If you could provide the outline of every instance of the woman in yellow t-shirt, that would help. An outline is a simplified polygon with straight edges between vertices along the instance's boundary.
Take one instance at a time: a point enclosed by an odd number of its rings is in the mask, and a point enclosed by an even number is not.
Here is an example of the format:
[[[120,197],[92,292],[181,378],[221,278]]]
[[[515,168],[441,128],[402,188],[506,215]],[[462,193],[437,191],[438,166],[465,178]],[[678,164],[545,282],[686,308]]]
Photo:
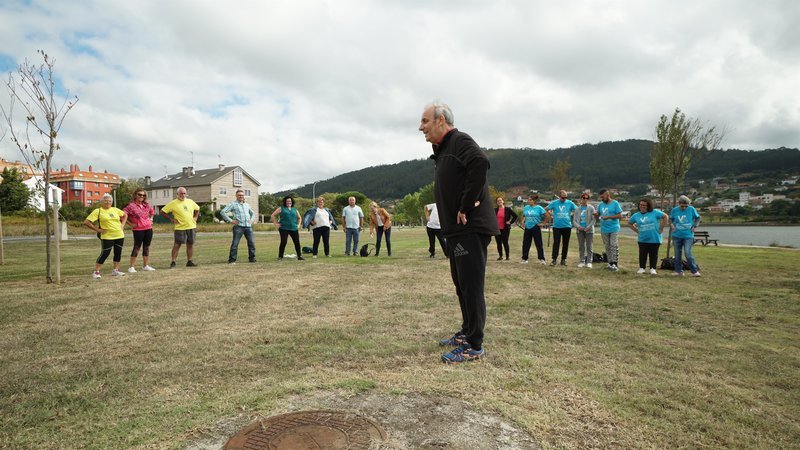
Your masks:
[[[106,194],[102,197],[100,208],[94,209],[84,221],[84,225],[98,233],[101,240],[101,253],[96,261],[93,279],[101,279],[100,268],[110,254],[112,249],[114,251],[112,276],[125,276],[119,269],[124,241],[124,235],[123,228],[127,220],[127,214],[120,209],[111,206],[113,200],[111,194]],[[98,226],[95,226],[94,222],[98,222]]]

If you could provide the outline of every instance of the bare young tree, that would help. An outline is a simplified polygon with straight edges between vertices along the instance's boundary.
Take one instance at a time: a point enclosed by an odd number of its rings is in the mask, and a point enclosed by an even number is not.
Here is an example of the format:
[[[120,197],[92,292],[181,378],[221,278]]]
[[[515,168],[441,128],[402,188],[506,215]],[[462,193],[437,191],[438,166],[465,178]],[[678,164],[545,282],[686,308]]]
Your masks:
[[[672,194],[671,209],[675,205],[686,176],[693,162],[699,158],[703,151],[717,150],[724,136],[724,130],[718,131],[716,127],[710,126],[696,118],[687,118],[680,109],[676,108],[670,120],[666,115],[662,115],[656,127],[656,140],[651,156],[650,166],[651,178],[656,189],[663,190],[670,189]],[[667,246],[667,257],[669,258],[671,247],[671,232],[670,230]]]
[[[571,178],[568,173],[570,166],[570,162],[567,160],[557,160],[554,166],[549,169],[548,174],[551,180],[551,190],[554,195],[558,196],[560,190],[570,191],[578,185],[577,179]]]
[[[56,141],[65,118],[79,100],[76,96],[71,101],[68,96],[57,98],[54,71],[55,60],[51,58],[42,50],[36,51],[43,59],[42,64],[35,64],[26,59],[15,72],[10,73],[6,85],[9,93],[10,101],[7,107],[0,105],[0,109],[7,124],[11,140],[19,149],[24,159],[30,166],[43,172],[45,215],[46,259],[46,283],[53,283],[51,268],[51,206],[48,200],[52,159],[60,146]],[[16,125],[14,121],[14,108],[18,102],[25,114],[24,126]],[[61,275],[56,273],[57,280]],[[53,227],[59,226],[54,222]]]

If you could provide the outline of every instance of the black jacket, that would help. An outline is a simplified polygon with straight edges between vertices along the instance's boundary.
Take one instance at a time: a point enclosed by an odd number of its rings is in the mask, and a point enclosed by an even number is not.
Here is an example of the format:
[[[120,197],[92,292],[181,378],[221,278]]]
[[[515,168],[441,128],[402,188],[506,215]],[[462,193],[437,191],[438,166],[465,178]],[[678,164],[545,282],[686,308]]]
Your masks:
[[[518,215],[514,212],[512,208],[508,207],[504,207],[505,213],[505,218],[506,228],[510,228],[518,219]],[[494,209],[495,217],[496,217],[498,212],[498,208],[496,206]]]
[[[434,146],[432,158],[436,162],[434,192],[442,230],[445,237],[474,233],[492,236],[499,234],[497,223],[488,189],[487,173],[490,166],[488,158],[472,138],[465,133],[453,129],[446,135],[438,146]],[[467,224],[457,224],[457,216],[460,211],[466,214]]]

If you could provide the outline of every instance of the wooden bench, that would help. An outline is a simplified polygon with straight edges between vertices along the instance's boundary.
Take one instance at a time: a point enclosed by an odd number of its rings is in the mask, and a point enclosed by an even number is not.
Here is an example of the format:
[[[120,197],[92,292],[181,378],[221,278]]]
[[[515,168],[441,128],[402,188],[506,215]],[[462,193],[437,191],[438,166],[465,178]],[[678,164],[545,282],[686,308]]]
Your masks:
[[[695,231],[694,235],[693,244],[700,242],[704,246],[709,245],[707,244],[712,243],[716,246],[718,246],[718,239],[711,239],[707,231]]]

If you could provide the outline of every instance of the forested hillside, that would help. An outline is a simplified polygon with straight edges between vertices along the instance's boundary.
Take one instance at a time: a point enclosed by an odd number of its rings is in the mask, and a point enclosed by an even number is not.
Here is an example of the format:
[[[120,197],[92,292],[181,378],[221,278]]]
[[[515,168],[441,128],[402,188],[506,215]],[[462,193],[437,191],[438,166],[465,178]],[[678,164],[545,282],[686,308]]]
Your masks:
[[[548,171],[558,160],[567,160],[570,164],[569,175],[577,178],[582,186],[594,189],[610,186],[644,184],[649,182],[649,160],[653,142],[646,140],[629,140],[586,144],[554,150],[518,149],[487,149],[491,164],[489,176],[491,184],[501,191],[513,186],[526,186],[536,189],[546,189],[550,183]],[[374,199],[389,199],[400,198],[433,181],[434,163],[428,158],[372,167],[346,173],[317,183],[316,192],[334,192],[359,191]],[[688,180],[705,179],[716,177],[751,177],[772,174],[776,176],[800,173],[800,150],[782,148],[760,151],[726,150],[706,152],[689,173]],[[312,196],[312,185],[308,184],[289,191],[304,197]]]

